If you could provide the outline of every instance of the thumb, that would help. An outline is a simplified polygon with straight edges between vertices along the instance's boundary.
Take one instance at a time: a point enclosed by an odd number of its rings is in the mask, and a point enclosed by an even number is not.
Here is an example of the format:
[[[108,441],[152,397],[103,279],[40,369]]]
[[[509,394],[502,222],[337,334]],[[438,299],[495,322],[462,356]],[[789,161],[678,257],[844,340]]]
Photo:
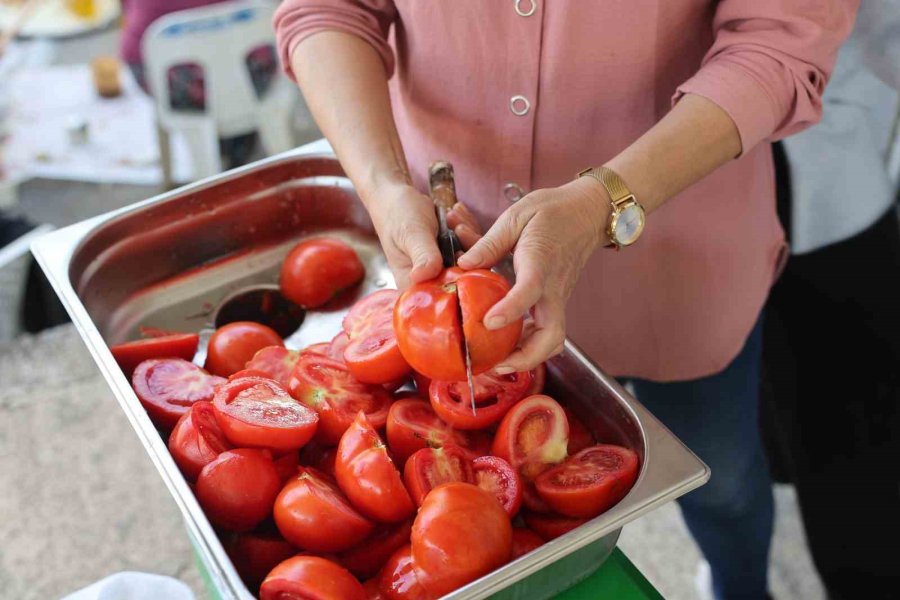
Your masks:
[[[409,275],[410,280],[414,283],[431,279],[438,276],[443,266],[441,255],[437,245],[436,238],[427,228],[415,228],[407,233],[403,242],[403,250],[409,258],[412,265]]]
[[[467,270],[492,267],[514,248],[526,223],[510,216],[508,210],[495,222],[484,236],[479,240],[464,254],[458,259],[458,266]]]

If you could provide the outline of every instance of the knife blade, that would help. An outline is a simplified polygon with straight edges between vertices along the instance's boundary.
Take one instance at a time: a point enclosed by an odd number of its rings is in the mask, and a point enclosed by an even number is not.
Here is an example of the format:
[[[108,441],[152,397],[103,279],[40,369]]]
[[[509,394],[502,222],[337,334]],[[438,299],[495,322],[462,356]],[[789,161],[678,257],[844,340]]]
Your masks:
[[[447,224],[447,214],[457,202],[453,165],[446,161],[435,161],[429,168],[429,184],[432,200],[434,204],[439,227],[437,240],[445,269],[456,266],[457,253],[462,251],[462,247],[457,235]],[[468,388],[470,395],[472,414],[476,414],[474,379],[472,372],[471,356],[463,325],[463,317],[460,305],[457,301],[457,308],[460,325]]]

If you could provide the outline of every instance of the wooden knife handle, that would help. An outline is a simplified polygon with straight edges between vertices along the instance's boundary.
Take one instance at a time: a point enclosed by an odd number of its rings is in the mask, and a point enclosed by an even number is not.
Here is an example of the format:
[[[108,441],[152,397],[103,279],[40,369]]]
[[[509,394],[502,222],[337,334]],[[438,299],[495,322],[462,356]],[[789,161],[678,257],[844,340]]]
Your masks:
[[[452,164],[446,161],[436,161],[429,166],[429,180],[430,192],[435,205],[439,209],[450,210],[457,201],[454,176],[454,172]]]

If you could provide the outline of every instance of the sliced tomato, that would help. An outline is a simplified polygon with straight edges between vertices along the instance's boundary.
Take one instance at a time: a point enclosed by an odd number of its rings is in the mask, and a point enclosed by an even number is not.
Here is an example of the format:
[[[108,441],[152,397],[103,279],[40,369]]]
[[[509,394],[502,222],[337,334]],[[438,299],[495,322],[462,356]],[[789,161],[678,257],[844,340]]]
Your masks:
[[[269,346],[283,346],[283,340],[274,330],[264,325],[250,321],[238,321],[230,323],[219,328],[210,337],[207,347],[207,356],[205,366],[211,373],[221,376],[226,377],[245,368],[246,363],[251,360],[257,351]]]
[[[223,452],[231,448],[216,420],[212,404],[207,401],[197,401],[179,420],[169,437],[168,446],[171,455],[186,479],[195,481],[203,467]]]
[[[584,424],[575,415],[569,408],[564,407],[565,412],[569,426],[569,439],[567,449],[568,455],[572,456],[584,449],[595,444],[595,440],[593,436]]]
[[[522,372],[505,375],[497,375],[492,372],[476,376],[474,380],[476,409],[474,415],[471,406],[469,388],[465,381],[456,382],[432,381],[429,391],[429,398],[434,411],[442,420],[458,429],[467,430],[483,429],[500,421],[511,407],[522,398],[531,382],[531,372]]]
[[[298,243],[289,253],[283,262],[280,274],[280,287],[283,295],[293,302],[307,308],[316,308],[326,303],[341,291],[358,283],[365,276],[365,268],[354,250],[342,241],[329,238],[315,238]]]
[[[274,514],[276,525],[285,539],[302,548],[315,552],[337,552],[348,549],[366,538],[373,529],[373,524],[352,507],[344,495],[329,477],[310,467],[300,468],[299,473],[284,486],[274,503]]]
[[[366,539],[353,547],[341,553],[337,558],[339,563],[361,579],[374,577],[398,549],[409,543],[411,532],[412,520],[407,520],[398,524],[379,524]]]
[[[637,454],[630,449],[614,445],[595,445],[583,450],[559,465],[541,474],[535,481],[537,491],[552,509],[566,516],[580,518],[591,518],[607,510],[625,497],[637,478],[639,460]]]
[[[314,441],[306,445],[301,452],[301,463],[306,466],[312,467],[334,478],[335,474],[336,447],[330,446],[326,447]]]
[[[414,513],[415,507],[404,485],[399,472],[388,454],[386,447],[364,413],[360,412],[342,437],[338,446],[336,462],[336,476],[338,484],[357,509],[371,519],[382,522],[396,522],[404,520]]]
[[[227,450],[201,469],[196,486],[196,497],[207,516],[214,525],[229,531],[244,532],[252,529],[271,514],[273,504],[281,486],[280,478],[268,452],[252,449]]]
[[[343,328],[349,340],[343,351],[343,358],[356,378],[366,383],[383,384],[407,378],[411,370],[400,352],[394,332],[392,322],[394,306],[399,295],[399,291],[386,289],[375,292],[358,301],[351,309],[343,320]]]
[[[390,407],[386,425],[386,435],[388,444],[394,457],[400,464],[404,464],[411,455],[421,449],[431,447],[442,447],[450,443],[464,448],[470,445],[469,436],[465,432],[457,431],[440,419],[434,411],[429,403],[413,398],[396,400]]]
[[[467,377],[463,351],[463,334],[468,345],[473,373],[478,374],[491,369],[514,349],[521,333],[522,319],[518,319],[500,329],[489,331],[484,327],[483,318],[490,308],[510,291],[510,286],[502,276],[486,270],[464,271],[455,267],[446,270],[435,279],[410,286],[398,299],[394,313],[394,327],[402,355],[415,370],[433,379],[445,381],[462,381]]]
[[[286,388],[289,386],[292,373],[300,354],[298,351],[290,350],[281,345],[276,345],[263,348],[256,352],[246,364],[244,369],[261,372],[267,377],[276,381]]]
[[[232,381],[220,387],[215,396],[214,405],[218,421],[227,439],[235,446],[267,448],[279,454],[297,450],[307,443],[315,433],[319,417],[314,411],[291,397],[285,389],[276,382],[270,379],[247,377]]]
[[[299,453],[296,451],[291,451],[273,459],[275,465],[278,472],[279,476],[283,483],[287,481],[296,475],[299,464]]]
[[[265,579],[260,588],[260,600],[367,600],[367,595],[361,584],[347,570],[333,562],[323,558],[314,556],[301,555],[289,558],[275,567]]]
[[[547,373],[547,369],[545,363],[541,363],[536,368],[531,371],[532,375],[532,381],[530,386],[525,395],[525,397],[543,393],[546,381]]]
[[[434,600],[434,596],[428,593],[419,581],[419,572],[413,562],[410,544],[406,544],[395,552],[387,562],[379,578],[379,588],[384,597],[388,600]]]
[[[301,353],[307,353],[320,356],[324,356],[328,357],[330,344],[329,342],[320,342],[308,346],[301,351]]]
[[[568,422],[562,406],[548,396],[539,395],[526,398],[514,406],[503,419],[495,435],[491,453],[506,460],[522,475],[526,482],[531,481],[549,467],[564,460],[567,454],[568,436]]]
[[[192,360],[197,350],[199,342],[199,335],[195,333],[173,333],[127,342],[109,347],[110,351],[127,378],[131,376],[137,365],[146,360],[157,358],[180,358],[188,361]]]
[[[483,456],[475,459],[472,463],[475,484],[482,489],[492,494],[499,502],[510,517],[514,517],[518,512],[522,502],[522,487],[520,477],[510,464],[501,458],[493,456]]]
[[[548,513],[553,511],[543,499],[537,491],[533,481],[522,481],[523,501],[523,505],[530,511],[538,513]]]
[[[132,385],[139,400],[156,426],[166,431],[170,431],[195,402],[212,400],[217,388],[227,381],[223,378],[210,375],[201,368],[186,360],[179,358],[148,359],[139,364],[132,375]]]
[[[281,562],[299,553],[301,551],[276,533],[254,532],[250,533],[238,534],[224,542],[224,547],[239,574],[249,589],[256,590],[270,571]]]
[[[322,356],[303,353],[297,363],[291,380],[290,391],[293,396],[317,412],[320,418],[319,431],[316,438],[319,442],[328,445],[335,445],[353,421],[359,411],[363,411],[375,429],[384,427],[391,402],[391,395],[381,386],[361,383],[352,374],[344,363]]]
[[[260,377],[266,379],[270,379],[275,382],[271,377],[269,373],[260,370],[254,369],[243,369],[228,376],[228,381],[232,381],[243,378],[248,377]]]
[[[460,448],[452,445],[447,445],[440,448],[424,448],[414,453],[405,464],[404,471],[404,481],[411,497],[417,506],[421,506],[427,494],[436,487],[445,483],[456,482],[474,483],[474,478],[472,462]]]
[[[551,513],[537,513],[529,511],[523,511],[522,515],[527,526],[546,541],[552,540],[563,535],[587,522],[589,519],[567,517],[562,515]]]
[[[537,534],[529,529],[523,528],[514,528],[512,540],[512,559],[514,560],[531,552],[544,544],[544,540]]]

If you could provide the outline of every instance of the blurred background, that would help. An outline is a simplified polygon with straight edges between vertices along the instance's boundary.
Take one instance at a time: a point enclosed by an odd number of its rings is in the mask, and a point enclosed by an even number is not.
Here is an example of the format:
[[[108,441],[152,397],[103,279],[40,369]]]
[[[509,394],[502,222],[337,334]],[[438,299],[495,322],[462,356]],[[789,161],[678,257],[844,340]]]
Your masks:
[[[250,8],[217,16],[200,0],[179,3],[180,13],[161,1],[137,7],[114,0],[0,0],[0,415],[0,597],[21,600],[61,597],[109,574],[129,569],[181,578],[201,599],[206,595],[179,513],[100,373],[31,258],[28,244],[40,234],[156,195],[174,187],[320,138],[296,88],[280,74],[269,17]],[[626,527],[619,546],[666,598],[685,600],[698,597],[694,581],[699,555],[672,503]],[[820,600],[827,597],[809,555],[793,485],[777,485],[777,523],[772,559],[772,591],[776,598]],[[896,190],[896,92],[885,84],[872,94],[869,80],[849,82],[846,88],[866,96],[866,116],[877,141],[865,140],[880,169],[889,174],[891,214]],[[215,55],[215,40],[237,22],[259,21],[259,36],[248,38],[244,62],[227,65]],[[184,42],[191,32],[202,34],[200,43]],[[174,55],[179,66],[162,68]],[[146,89],[162,90],[154,98]]]

